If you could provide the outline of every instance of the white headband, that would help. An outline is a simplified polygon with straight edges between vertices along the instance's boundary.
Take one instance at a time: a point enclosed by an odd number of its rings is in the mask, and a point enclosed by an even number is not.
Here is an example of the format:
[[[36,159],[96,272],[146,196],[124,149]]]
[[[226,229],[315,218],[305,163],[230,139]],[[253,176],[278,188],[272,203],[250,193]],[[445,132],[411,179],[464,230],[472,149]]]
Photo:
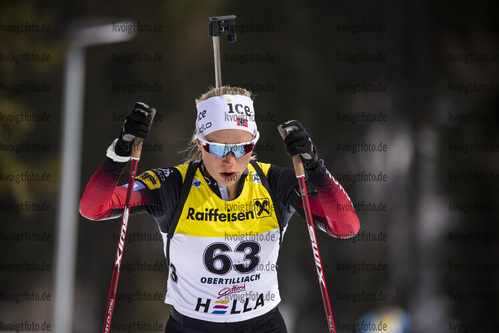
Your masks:
[[[248,97],[240,95],[227,95],[216,96],[200,102],[196,105],[197,109],[196,129],[199,136],[204,137],[209,134],[218,130],[233,129],[241,130],[249,132],[255,136],[258,132],[255,120],[255,114],[253,106],[253,101]]]

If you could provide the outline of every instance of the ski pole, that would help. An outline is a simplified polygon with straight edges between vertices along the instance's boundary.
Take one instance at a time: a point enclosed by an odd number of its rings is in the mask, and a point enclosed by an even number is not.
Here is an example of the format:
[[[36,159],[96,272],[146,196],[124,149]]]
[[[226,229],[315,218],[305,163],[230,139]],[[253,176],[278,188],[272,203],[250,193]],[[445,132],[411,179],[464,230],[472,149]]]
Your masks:
[[[336,333],[330,302],[323,269],[314,227],[305,181],[305,171],[302,160],[301,155],[294,155],[292,159],[296,177],[298,182],[307,225],[315,262],[321,293],[325,310],[329,331],[331,333]],[[292,129],[286,129],[286,131],[279,131],[284,138]]]
[[[120,230],[120,236],[116,253],[110,290],[106,309],[106,313],[103,330],[103,333],[107,333],[110,332],[112,316],[113,313],[120,269],[124,248],[129,215],[130,204],[134,183],[138,162],[140,158],[143,139],[139,138],[135,138],[133,142],[132,148],[130,172],[129,177],[125,203]]]

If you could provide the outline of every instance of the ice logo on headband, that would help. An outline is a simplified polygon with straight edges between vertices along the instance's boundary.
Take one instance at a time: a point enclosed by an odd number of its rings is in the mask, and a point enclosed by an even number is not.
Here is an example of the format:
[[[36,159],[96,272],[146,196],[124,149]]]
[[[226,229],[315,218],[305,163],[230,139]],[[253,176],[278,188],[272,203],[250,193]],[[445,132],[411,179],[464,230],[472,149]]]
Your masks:
[[[236,122],[236,126],[248,127],[248,118],[253,116],[252,111],[249,105],[244,105],[240,103],[234,105],[229,97],[227,100],[228,111],[225,114],[225,121],[231,121]]]
[[[234,107],[232,102],[231,104],[231,98],[227,99],[227,104],[229,109],[228,113],[230,114],[234,114],[234,110],[235,108],[235,112],[239,114],[239,115],[243,115],[244,114],[249,117],[252,116],[252,112],[250,107],[247,105],[237,104],[236,103]],[[227,118],[227,114],[226,112],[226,116]]]
[[[246,131],[256,136],[257,130],[255,119],[255,115],[253,107],[253,102],[250,97],[239,95],[224,95],[212,97],[197,104],[198,115],[197,113],[196,127],[198,134],[204,136],[216,131],[227,129],[236,129]]]

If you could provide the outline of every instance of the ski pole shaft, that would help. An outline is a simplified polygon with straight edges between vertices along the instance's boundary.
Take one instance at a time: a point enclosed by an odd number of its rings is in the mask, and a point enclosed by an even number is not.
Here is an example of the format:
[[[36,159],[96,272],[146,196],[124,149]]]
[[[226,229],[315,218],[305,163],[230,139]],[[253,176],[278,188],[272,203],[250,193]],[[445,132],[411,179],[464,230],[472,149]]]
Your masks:
[[[328,292],[326,285],[324,273],[314,227],[305,181],[305,172],[301,156],[296,154],[292,159],[296,177],[297,177],[307,225],[315,262],[320,288],[328,324],[329,333],[336,333]]]
[[[110,332],[112,316],[113,313],[121,263],[124,249],[126,234],[128,223],[130,204],[138,162],[140,160],[141,150],[143,140],[139,138],[135,138],[133,142],[132,148],[130,172],[129,176],[127,192],[120,230],[120,236],[117,248],[110,289],[106,310],[105,320],[104,322],[103,333],[107,333]]]

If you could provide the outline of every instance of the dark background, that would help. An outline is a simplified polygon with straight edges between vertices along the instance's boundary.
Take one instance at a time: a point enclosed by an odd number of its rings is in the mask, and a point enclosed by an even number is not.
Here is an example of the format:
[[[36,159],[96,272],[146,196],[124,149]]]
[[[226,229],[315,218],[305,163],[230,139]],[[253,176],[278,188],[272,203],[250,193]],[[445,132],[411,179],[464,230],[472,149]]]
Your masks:
[[[498,280],[498,177],[499,7],[496,1],[383,1],[312,2],[224,1],[3,1],[0,7],[0,64],[0,172],[1,249],[0,254],[0,323],[27,321],[52,323],[55,263],[54,251],[59,171],[64,56],[68,45],[67,26],[77,18],[108,17],[112,22],[127,18],[150,25],[162,25],[163,32],[140,32],[129,42],[86,48],[86,69],[81,190],[104,158],[108,145],[119,133],[122,121],[135,101],[144,101],[159,111],[148,143],[152,149],[142,154],[139,170],[176,165],[184,159],[180,153],[192,134],[195,116],[194,99],[214,85],[212,44],[207,32],[208,16],[236,14],[238,27],[237,43],[229,44],[223,37],[221,45],[223,82],[256,90],[255,110],[266,118],[258,124],[263,148],[258,151],[259,160],[283,166],[292,166],[275,127],[287,119],[299,119],[309,132],[330,172],[341,182],[356,205],[362,234],[351,240],[340,240],[317,234],[338,332],[356,332],[355,322],[367,312],[392,307],[404,310],[410,318],[412,332],[492,332],[498,330],[499,295]],[[73,332],[96,332],[102,328],[120,220],[93,223],[79,216],[78,248]],[[327,328],[305,223],[293,216],[281,250],[279,266],[282,311],[290,332],[325,332]],[[155,265],[157,270],[122,270],[117,293],[123,297],[137,291],[164,296],[167,275],[159,232],[151,216],[133,216],[127,233],[132,237],[146,234],[158,240],[151,242],[137,240],[127,243],[123,265],[140,262]],[[114,323],[126,325],[138,321],[165,324],[170,308],[161,301],[124,300],[115,304]],[[119,62],[112,56],[138,52],[162,55],[162,62]],[[25,21],[53,26],[50,32],[10,32],[8,27]],[[161,92],[117,91],[116,85],[136,82],[162,86]],[[50,92],[14,92],[7,87],[25,82],[50,85]],[[12,62],[7,56],[24,52],[50,55],[50,61]],[[45,181],[13,181],[11,177],[26,171],[51,176]],[[18,301],[8,298],[22,292],[52,295],[44,301]],[[386,85],[382,92],[352,91],[352,87],[361,82]],[[36,143],[50,148],[17,152],[9,147],[23,142]],[[49,121],[12,121],[11,115],[51,115]],[[17,212],[11,208],[27,201],[49,209]],[[387,146],[383,151],[351,151],[354,146],[362,143]],[[380,180],[353,179],[361,172],[384,176]],[[364,111],[364,115],[382,116],[383,121],[353,118]],[[377,300],[354,299],[361,292],[377,295]],[[363,25],[381,27],[381,31],[353,31]],[[39,235],[17,242],[11,237],[27,233]],[[361,53],[381,57],[369,60],[352,58]],[[255,61],[252,54],[262,54],[264,61]],[[27,261],[32,269],[17,269]],[[113,331],[127,331],[121,325]]]

